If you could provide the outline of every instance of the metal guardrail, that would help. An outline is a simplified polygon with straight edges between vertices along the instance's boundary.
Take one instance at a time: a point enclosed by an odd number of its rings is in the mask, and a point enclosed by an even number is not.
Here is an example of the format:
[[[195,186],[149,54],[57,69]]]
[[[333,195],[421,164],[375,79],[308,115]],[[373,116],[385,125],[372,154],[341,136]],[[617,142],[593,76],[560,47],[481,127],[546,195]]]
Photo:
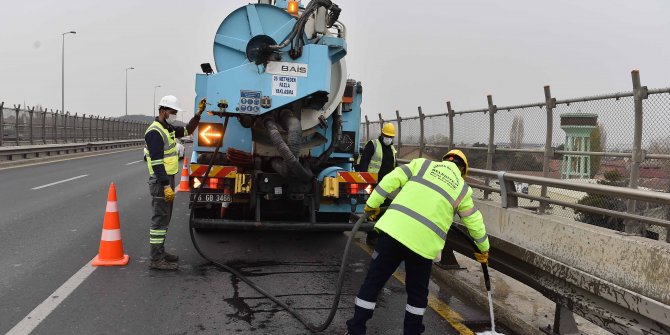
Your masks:
[[[7,147],[0,147],[0,165],[4,162],[16,161],[24,159],[46,157],[64,154],[95,151],[118,148],[130,147],[144,145],[144,139],[137,139],[135,140],[129,140],[109,141],[81,143],[59,144],[35,145]]]
[[[518,198],[524,198],[549,204],[561,206],[624,219],[629,219],[670,228],[670,221],[630,213],[583,205],[517,192],[514,182],[558,188],[575,191],[599,194],[624,199],[655,203],[665,205],[670,204],[670,193],[664,193],[604,185],[572,182],[568,180],[562,180],[509,173],[502,171],[491,171],[473,168],[468,170],[470,177],[477,176],[493,179],[497,179],[501,187],[497,188],[481,184],[469,183],[470,187],[500,194],[503,207],[518,207]]]

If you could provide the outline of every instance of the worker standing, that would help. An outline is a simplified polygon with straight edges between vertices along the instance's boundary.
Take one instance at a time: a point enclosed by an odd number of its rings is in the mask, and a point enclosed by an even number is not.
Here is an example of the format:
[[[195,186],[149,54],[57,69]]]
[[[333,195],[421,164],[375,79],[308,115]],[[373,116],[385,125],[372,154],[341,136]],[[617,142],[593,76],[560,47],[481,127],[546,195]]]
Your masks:
[[[369,140],[364,148],[359,160],[357,171],[364,172],[377,173],[379,182],[396,167],[397,151],[393,144],[396,133],[393,123],[385,123],[382,128],[380,136],[376,139]],[[366,242],[371,245],[375,244],[379,234],[374,230],[367,233]]]
[[[467,157],[459,150],[452,150],[443,157],[443,162],[435,162],[421,158],[414,159],[409,163],[396,168],[379,183],[367,201],[365,211],[374,219],[380,212],[379,206],[390,193],[401,187],[402,188],[385,213],[374,226],[380,231],[379,240],[372,255],[369,270],[355,300],[355,312],[353,317],[346,322],[349,334],[359,335],[366,333],[366,322],[372,317],[379,292],[402,261],[405,262],[407,301],[404,323],[404,335],[411,335],[424,333],[423,316],[427,306],[428,286],[433,260],[441,253],[454,215],[458,214],[480,251],[474,254],[478,262],[487,263],[488,259],[489,242],[482,216],[475,206],[472,197],[472,190],[464,181],[468,167]]]
[[[200,102],[198,111],[185,127],[173,126],[178,112],[183,112],[179,101],[175,96],[169,95],[162,98],[158,106],[159,114],[145,132],[145,157],[147,161],[150,176],[148,182],[152,199],[153,215],[149,235],[151,263],[149,268],[161,270],[178,270],[178,257],[165,251],[164,245],[169,223],[171,218],[174,196],[174,175],[179,172],[178,155],[176,145],[176,139],[192,133],[198,125],[201,115],[206,103],[204,99]]]

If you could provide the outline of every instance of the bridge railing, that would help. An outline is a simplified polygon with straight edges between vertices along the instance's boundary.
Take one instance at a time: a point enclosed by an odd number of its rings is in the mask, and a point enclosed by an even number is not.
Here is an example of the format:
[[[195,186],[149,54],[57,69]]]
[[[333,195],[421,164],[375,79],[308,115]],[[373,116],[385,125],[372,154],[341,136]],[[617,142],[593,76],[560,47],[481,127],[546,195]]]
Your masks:
[[[0,102],[0,146],[38,145],[43,144],[72,143],[139,139],[143,138],[144,132],[148,126],[148,123],[82,114],[83,115],[73,114],[56,110],[49,110],[39,107],[23,107],[19,105],[7,106],[4,102]]]
[[[519,199],[519,206],[550,214],[562,216],[595,225],[670,242],[667,225],[657,223],[670,220],[670,204],[617,197],[611,193],[599,193],[592,190],[585,191],[577,185],[601,185],[666,193],[670,192],[670,111],[670,88],[650,89],[641,85],[639,72],[635,69],[631,74],[633,91],[559,100],[552,95],[549,85],[544,87],[544,98],[541,102],[504,106],[496,106],[491,95],[487,96],[486,107],[469,110],[454,110],[451,100],[446,102],[446,112],[426,115],[419,105],[417,114],[407,117],[396,111],[393,119],[383,119],[381,114],[372,121],[367,115],[361,124],[362,144],[378,136],[383,123],[390,122],[396,126],[396,142],[401,160],[422,157],[438,160],[450,149],[460,149],[465,152],[473,168],[494,171],[508,171],[518,175],[542,177],[558,180],[570,180],[572,184],[558,187],[518,180],[514,186],[517,192],[530,195]],[[483,181],[483,186],[490,186],[497,179],[487,175]],[[491,190],[483,190],[483,198],[495,196]]]

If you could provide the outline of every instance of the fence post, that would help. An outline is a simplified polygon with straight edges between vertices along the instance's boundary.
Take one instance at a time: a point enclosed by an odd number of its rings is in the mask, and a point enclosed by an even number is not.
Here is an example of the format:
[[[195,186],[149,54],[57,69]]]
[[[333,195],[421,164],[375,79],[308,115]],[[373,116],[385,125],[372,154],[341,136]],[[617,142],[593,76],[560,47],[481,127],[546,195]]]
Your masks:
[[[45,107],[44,110],[42,112],[42,140],[43,144],[45,144],[47,143],[46,138],[46,118],[47,110]]]
[[[89,142],[93,142],[93,115],[89,115]]]
[[[3,144],[4,132],[4,122],[3,118],[4,118],[3,112],[4,108],[4,102],[0,102],[0,146],[4,145]]]
[[[450,101],[447,101],[449,128],[448,149],[449,150],[453,150],[454,148],[453,140],[454,126],[453,122],[454,118],[454,112],[451,106],[451,105]]]
[[[422,158],[423,156],[424,149],[425,145],[424,132],[424,123],[425,115],[423,114],[421,106],[418,106],[419,119],[420,123],[420,129],[419,150],[419,158]]]
[[[76,131],[77,121],[78,116],[76,112],[74,115],[73,130],[72,128],[73,132],[73,142],[76,143],[77,141],[77,135]]]
[[[365,142],[366,143],[371,139],[369,138],[370,128],[369,130],[370,125],[369,120],[367,115],[365,115],[365,139],[366,137]]]
[[[644,153],[641,148],[643,120],[643,100],[647,98],[648,94],[647,87],[641,85],[639,70],[635,70],[631,71],[634,97],[634,135],[632,153],[632,162],[630,172],[629,188],[637,189],[639,181],[639,174],[640,164],[643,159]],[[642,235],[645,229],[637,222],[633,220],[626,220],[624,224],[626,233],[637,235]],[[628,200],[627,213],[636,213],[637,200]]]
[[[33,114],[35,109],[34,105],[29,111],[28,109],[29,115],[29,127],[30,144],[32,145],[34,144],[33,131]]]
[[[19,121],[20,103],[17,107],[17,105],[13,105],[15,106],[15,141],[17,146],[20,145],[20,139],[19,141],[20,136]]]
[[[58,139],[57,132],[58,128],[57,126],[58,110],[55,111],[55,114],[52,108],[51,112],[53,115],[53,130],[52,134],[54,143],[58,143]]]
[[[396,110],[395,113],[396,113],[397,125],[398,125],[397,130],[397,139],[398,151],[402,146],[402,129],[401,122],[402,124],[402,119],[400,115],[398,110]]]
[[[68,138],[68,126],[69,110],[68,112],[64,112],[64,123],[63,127],[64,131],[64,139],[65,143],[68,143],[69,139]]]
[[[489,131],[488,146],[487,155],[486,170],[493,170],[494,157],[495,153],[494,139],[495,127],[495,114],[497,107],[493,103],[492,95],[487,95],[488,110],[489,118]],[[484,193],[484,199],[489,199],[491,192],[486,190]],[[490,178],[487,177],[485,180],[485,185],[490,187]]]
[[[554,155],[554,151],[552,146],[553,126],[553,110],[555,107],[555,103],[556,99],[551,97],[550,85],[544,86],[544,90],[546,109],[546,132],[544,153],[543,166],[543,178],[549,178],[549,164]],[[539,213],[542,214],[546,213],[547,203],[545,202],[540,202]],[[543,185],[541,188],[541,198],[547,198],[547,186]]]

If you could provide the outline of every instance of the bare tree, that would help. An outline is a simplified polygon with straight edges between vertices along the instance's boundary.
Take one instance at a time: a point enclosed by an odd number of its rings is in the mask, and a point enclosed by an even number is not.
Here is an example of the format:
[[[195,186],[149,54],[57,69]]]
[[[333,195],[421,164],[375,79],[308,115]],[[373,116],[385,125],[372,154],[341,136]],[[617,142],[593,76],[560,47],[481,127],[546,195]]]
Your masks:
[[[518,116],[514,116],[510,133],[510,140],[511,148],[518,149],[522,147],[524,134],[524,121],[523,117],[516,115]]]

